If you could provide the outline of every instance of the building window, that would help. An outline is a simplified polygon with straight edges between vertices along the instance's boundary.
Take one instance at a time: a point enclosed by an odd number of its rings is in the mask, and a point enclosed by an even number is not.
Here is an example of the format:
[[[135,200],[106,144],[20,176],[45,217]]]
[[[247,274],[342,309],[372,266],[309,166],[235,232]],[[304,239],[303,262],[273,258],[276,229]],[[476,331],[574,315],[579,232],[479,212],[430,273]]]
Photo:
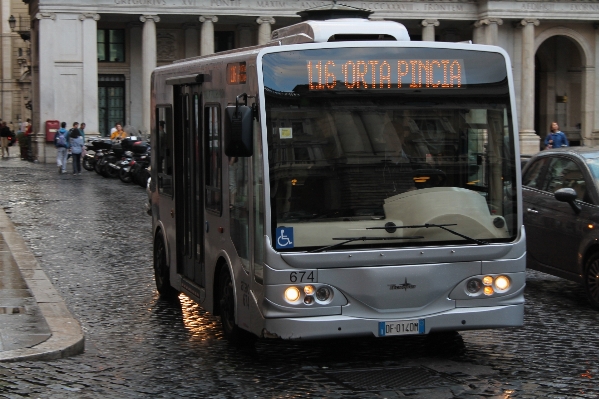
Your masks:
[[[118,122],[124,125],[125,121],[125,75],[99,75],[98,81],[99,129],[100,133],[104,136],[109,136],[111,128]]]
[[[219,52],[234,49],[235,40],[235,36],[233,31],[214,31],[214,38],[215,52]]]
[[[97,29],[97,40],[98,62],[125,62],[125,30],[121,29],[117,30],[101,29]]]

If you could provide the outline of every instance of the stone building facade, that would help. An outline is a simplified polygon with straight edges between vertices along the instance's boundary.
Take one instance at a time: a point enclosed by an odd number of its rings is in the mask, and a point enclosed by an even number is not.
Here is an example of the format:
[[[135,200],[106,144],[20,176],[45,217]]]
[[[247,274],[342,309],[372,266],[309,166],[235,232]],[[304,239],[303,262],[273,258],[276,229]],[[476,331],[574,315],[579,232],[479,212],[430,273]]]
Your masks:
[[[333,1],[268,0],[21,0],[29,6],[28,15],[31,19],[31,35],[33,86],[33,121],[37,129],[42,130],[46,120],[85,121],[89,132],[107,133],[117,120],[144,132],[148,132],[150,116],[150,75],[153,68],[180,59],[267,42],[272,30],[298,22],[298,11],[329,4]],[[518,119],[523,153],[535,153],[539,148],[539,136],[544,137],[552,120],[556,120],[574,144],[589,145],[599,142],[599,8],[597,0],[407,0],[367,1],[345,0],[342,4],[374,11],[371,18],[399,21],[406,26],[413,40],[460,41],[499,45],[511,56],[517,99]]]
[[[0,23],[2,35],[0,58],[1,69],[0,94],[0,118],[12,124],[14,131],[18,130],[19,123],[31,117],[31,112],[28,108],[31,104],[31,74],[30,51],[30,22],[27,5],[20,0],[2,0],[0,8]],[[12,28],[10,21],[12,15]]]

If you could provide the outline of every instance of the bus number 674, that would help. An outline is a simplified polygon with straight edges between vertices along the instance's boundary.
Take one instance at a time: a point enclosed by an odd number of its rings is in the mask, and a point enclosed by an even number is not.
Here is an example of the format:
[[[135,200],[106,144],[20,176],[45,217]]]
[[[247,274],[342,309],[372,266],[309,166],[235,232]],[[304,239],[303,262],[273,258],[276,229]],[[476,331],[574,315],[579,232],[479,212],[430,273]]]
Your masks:
[[[302,272],[291,272],[290,275],[290,282],[295,283],[297,282],[302,283],[306,281],[307,282],[308,281],[312,283],[314,282],[314,273],[313,271],[307,272]]]

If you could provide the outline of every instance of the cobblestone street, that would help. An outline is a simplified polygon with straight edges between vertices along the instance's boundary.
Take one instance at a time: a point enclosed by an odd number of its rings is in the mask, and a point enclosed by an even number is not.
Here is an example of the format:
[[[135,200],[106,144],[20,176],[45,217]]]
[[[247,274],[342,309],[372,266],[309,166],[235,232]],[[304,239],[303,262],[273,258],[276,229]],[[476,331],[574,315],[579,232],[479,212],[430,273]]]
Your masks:
[[[590,307],[581,288],[565,280],[534,272],[528,272],[524,327],[516,329],[463,332],[456,336],[371,339],[352,339],[306,342],[266,340],[258,342],[254,351],[234,349],[222,338],[219,321],[181,294],[179,303],[172,304],[159,300],[154,285],[152,263],[151,218],[144,213],[146,194],[142,188],[85,171],[79,176],[57,174],[55,166],[29,163],[13,158],[0,162],[0,203],[85,332],[85,354],[60,360],[0,363],[0,398],[261,398],[292,397],[361,398],[365,397],[392,398],[408,396],[414,398],[599,398],[599,313]]]

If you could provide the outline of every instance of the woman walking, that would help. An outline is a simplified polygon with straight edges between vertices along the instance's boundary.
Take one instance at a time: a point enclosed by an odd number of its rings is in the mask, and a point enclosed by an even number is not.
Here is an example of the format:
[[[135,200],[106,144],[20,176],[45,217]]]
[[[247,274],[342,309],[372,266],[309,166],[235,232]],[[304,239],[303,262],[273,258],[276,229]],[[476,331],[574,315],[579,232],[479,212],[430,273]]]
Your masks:
[[[73,129],[69,135],[69,141],[73,163],[73,175],[81,175],[81,155],[83,148],[84,142],[82,137],[78,129]]]
[[[66,129],[66,122],[61,122],[61,128],[56,132],[54,140],[57,151],[57,160],[58,172],[59,174],[66,173],[67,155],[68,144],[66,136],[68,132]]]

